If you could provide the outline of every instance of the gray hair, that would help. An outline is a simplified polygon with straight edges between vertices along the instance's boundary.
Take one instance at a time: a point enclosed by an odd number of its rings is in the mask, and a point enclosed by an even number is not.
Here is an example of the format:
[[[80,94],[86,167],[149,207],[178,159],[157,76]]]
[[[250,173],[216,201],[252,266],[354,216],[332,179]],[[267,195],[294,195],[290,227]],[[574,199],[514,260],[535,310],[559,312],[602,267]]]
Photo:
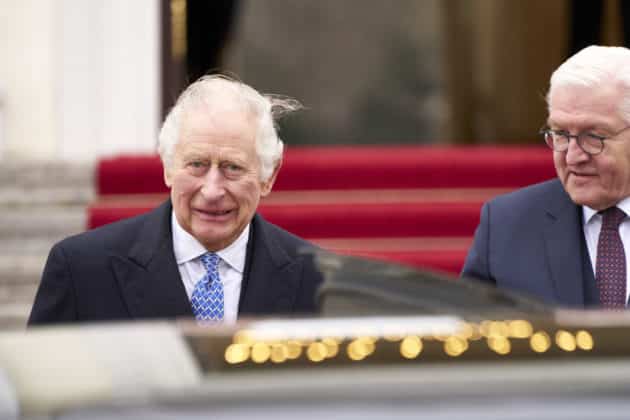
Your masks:
[[[550,86],[547,96],[547,103],[549,104],[553,92],[556,88],[566,86],[578,86],[590,88],[597,88],[609,82],[623,91],[623,97],[619,107],[620,116],[630,124],[630,48],[618,47],[590,46],[583,49],[569,58],[555,70],[550,79]]]
[[[277,133],[277,121],[280,117],[303,108],[298,101],[291,98],[277,95],[265,95],[261,94],[251,87],[239,81],[223,75],[208,75],[202,77],[187,87],[177,100],[174,106],[165,118],[159,134],[158,152],[165,168],[171,167],[175,145],[179,142],[180,127],[182,117],[191,106],[200,105],[206,105],[208,109],[208,116],[212,119],[212,110],[221,107],[225,107],[226,102],[236,107],[235,109],[251,116],[258,126],[256,132],[256,149],[261,165],[261,181],[267,181],[281,160],[284,146]]]

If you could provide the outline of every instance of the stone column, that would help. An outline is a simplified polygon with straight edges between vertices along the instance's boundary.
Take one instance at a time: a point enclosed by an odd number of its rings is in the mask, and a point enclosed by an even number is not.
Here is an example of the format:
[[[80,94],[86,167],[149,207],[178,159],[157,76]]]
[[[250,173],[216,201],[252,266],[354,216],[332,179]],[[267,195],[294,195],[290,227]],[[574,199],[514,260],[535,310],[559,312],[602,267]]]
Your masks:
[[[4,158],[14,161],[38,160],[91,162],[99,156],[123,152],[149,152],[154,150],[159,119],[159,0],[4,0],[0,17],[0,90],[4,89],[5,97],[3,112],[5,127],[3,138]]]

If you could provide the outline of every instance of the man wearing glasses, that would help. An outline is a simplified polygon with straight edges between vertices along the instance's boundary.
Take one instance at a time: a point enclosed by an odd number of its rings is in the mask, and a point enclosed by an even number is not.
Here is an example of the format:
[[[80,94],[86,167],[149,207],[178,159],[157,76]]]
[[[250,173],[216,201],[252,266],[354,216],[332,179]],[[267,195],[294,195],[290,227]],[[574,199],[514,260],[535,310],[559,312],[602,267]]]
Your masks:
[[[547,99],[549,114],[546,127],[540,131],[546,143],[553,151],[553,158],[558,178],[498,197],[483,205],[479,224],[462,272],[462,276],[478,278],[502,288],[515,290],[541,298],[551,304],[574,307],[626,308],[628,302],[630,251],[630,190],[630,50],[625,48],[592,46],[582,50],[563,63],[552,75]]]

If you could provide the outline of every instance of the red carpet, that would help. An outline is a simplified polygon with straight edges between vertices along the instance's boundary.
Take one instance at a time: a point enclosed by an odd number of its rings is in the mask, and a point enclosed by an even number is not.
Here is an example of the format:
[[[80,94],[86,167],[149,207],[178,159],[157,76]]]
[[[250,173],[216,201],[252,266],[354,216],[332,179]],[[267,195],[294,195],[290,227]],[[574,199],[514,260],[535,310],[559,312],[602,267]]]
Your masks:
[[[340,146],[336,147],[315,147],[291,148],[286,151],[282,168],[274,190],[379,189],[424,188],[513,188],[539,182],[555,176],[551,155],[546,147],[473,147],[371,146],[353,147]],[[163,182],[162,167],[157,155],[143,156],[121,156],[101,160],[97,167],[97,190],[99,195],[153,193],[159,193],[168,191]]]
[[[260,204],[259,211],[266,219],[301,237],[312,238],[408,237],[427,236],[471,236],[477,224],[481,203],[462,202],[460,203],[385,203],[377,203],[347,204],[343,203],[296,205],[274,205]],[[148,211],[156,206],[143,203],[136,205],[107,206],[96,203],[89,208],[89,227],[97,227],[124,218],[134,216]]]
[[[270,221],[297,235],[311,240],[332,251],[398,262],[414,266],[456,273],[460,271],[478,221],[481,204],[497,194],[555,177],[551,154],[546,147],[469,147],[373,146],[351,147],[323,147],[293,148],[286,152],[282,168],[272,194],[261,203],[259,211]],[[88,208],[88,227],[92,228],[151,210],[168,196],[163,182],[162,167],[158,156],[120,156],[102,160],[97,167],[98,199]]]

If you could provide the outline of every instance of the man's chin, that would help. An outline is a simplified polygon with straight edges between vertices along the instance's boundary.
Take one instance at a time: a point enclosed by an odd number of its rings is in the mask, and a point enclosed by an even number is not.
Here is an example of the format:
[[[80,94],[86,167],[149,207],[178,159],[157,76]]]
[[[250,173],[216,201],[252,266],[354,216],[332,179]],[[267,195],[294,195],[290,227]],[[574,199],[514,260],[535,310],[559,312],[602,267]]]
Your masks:
[[[601,210],[610,206],[607,204],[601,204],[605,201],[603,198],[596,195],[591,192],[587,191],[574,190],[569,192],[570,198],[576,204],[582,206],[586,206],[591,208],[595,210]]]
[[[225,248],[234,240],[233,236],[226,232],[219,232],[197,231],[192,235],[209,251],[218,251]]]
[[[210,251],[216,251],[225,248],[238,238],[244,228],[242,227],[234,220],[227,223],[203,222],[199,220],[194,220],[192,227],[192,236],[194,237]]]

